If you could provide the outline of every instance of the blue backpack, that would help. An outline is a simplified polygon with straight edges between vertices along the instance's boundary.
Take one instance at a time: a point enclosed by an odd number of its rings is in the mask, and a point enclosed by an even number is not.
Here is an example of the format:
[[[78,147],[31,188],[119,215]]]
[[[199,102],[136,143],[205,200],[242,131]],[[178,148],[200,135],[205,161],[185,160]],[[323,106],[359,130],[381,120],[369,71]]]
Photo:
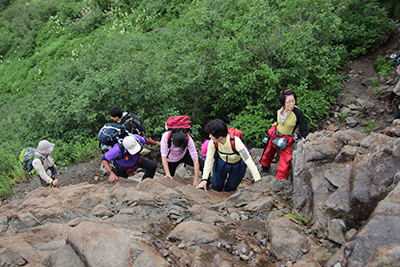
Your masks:
[[[99,146],[104,154],[107,151],[126,136],[129,134],[124,125],[121,125],[117,123],[106,123],[99,131],[97,140],[99,141]]]

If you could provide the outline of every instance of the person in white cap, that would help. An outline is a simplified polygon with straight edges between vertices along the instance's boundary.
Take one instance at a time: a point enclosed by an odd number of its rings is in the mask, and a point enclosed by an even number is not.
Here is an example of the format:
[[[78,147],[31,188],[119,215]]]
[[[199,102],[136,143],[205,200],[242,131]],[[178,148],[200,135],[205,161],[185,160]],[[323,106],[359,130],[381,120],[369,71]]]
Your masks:
[[[56,187],[58,183],[58,179],[55,179],[56,170],[56,166],[52,157],[51,153],[55,145],[46,140],[39,141],[39,143],[35,151],[36,158],[33,159],[32,164],[33,168],[38,172],[41,179],[45,182],[47,186],[51,186]]]
[[[141,148],[146,143],[146,139],[137,134],[127,136],[123,139],[122,144],[116,143],[109,151],[105,153],[102,159],[102,162],[109,175],[109,180],[114,183],[118,180],[118,175],[127,179],[129,175],[134,173],[139,167],[145,170],[142,180],[154,177],[157,166],[155,162],[144,157],[140,155]]]

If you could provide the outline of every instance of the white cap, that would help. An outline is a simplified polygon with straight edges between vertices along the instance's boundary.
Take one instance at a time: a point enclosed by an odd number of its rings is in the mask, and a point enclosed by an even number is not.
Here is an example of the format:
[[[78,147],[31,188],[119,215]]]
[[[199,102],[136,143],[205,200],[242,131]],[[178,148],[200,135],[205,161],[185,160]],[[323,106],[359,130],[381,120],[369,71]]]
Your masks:
[[[51,153],[54,147],[54,144],[46,140],[41,140],[43,141],[40,141],[36,149],[38,153],[45,155],[47,155]]]
[[[130,153],[128,154],[134,155],[138,153],[140,151],[141,147],[136,140],[136,138],[132,136],[128,136],[123,139],[123,145],[126,150]]]

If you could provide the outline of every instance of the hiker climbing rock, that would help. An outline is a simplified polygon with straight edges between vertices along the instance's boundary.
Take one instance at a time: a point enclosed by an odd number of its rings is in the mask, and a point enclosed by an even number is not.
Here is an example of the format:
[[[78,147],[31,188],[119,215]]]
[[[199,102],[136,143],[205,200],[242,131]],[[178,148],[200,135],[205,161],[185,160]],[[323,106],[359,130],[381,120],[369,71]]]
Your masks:
[[[269,140],[260,161],[262,171],[268,171],[275,155],[278,151],[279,160],[278,164],[276,178],[280,180],[283,179],[287,179],[289,175],[290,164],[292,151],[292,145],[295,140],[307,137],[308,133],[303,113],[297,106],[295,106],[297,98],[295,92],[289,89],[287,89],[280,94],[279,99],[281,104],[277,106],[274,115],[273,123],[272,127],[268,130]],[[299,127],[300,129],[300,133],[295,131]]]
[[[204,160],[198,156],[194,141],[189,134],[190,126],[190,119],[186,116],[176,116],[168,119],[166,125],[168,130],[162,135],[161,142],[161,152],[162,162],[165,172],[165,177],[172,179],[179,164],[184,163],[194,167],[195,175],[193,183],[193,187],[199,185],[199,172],[203,170],[204,164]],[[175,121],[173,125],[169,125],[168,122],[170,119]],[[179,124],[178,120],[182,120],[183,124]]]
[[[245,175],[248,166],[253,176],[254,181],[259,181],[261,178],[256,166],[251,157],[247,148],[239,137],[229,133],[226,124],[221,120],[217,119],[207,123],[205,131],[209,134],[210,139],[207,150],[205,165],[201,182],[196,188],[202,188],[206,190],[209,176],[213,167],[213,173],[211,181],[212,188],[217,191],[235,191]]]
[[[51,154],[55,145],[46,140],[43,140],[38,143],[38,145],[36,149],[29,147],[23,149],[19,156],[19,160],[22,166],[27,173],[27,174],[31,179],[36,180],[36,177],[40,177],[41,184],[50,187],[56,187],[58,183],[58,179],[54,178],[57,172],[55,163]]]
[[[155,174],[157,166],[155,162],[144,157],[139,154],[143,146],[147,142],[144,138],[139,135],[131,135],[125,137],[122,142],[118,142],[108,151],[103,155],[102,162],[109,176],[109,180],[114,183],[118,180],[118,175],[127,179],[129,175],[134,173],[139,167],[144,169],[145,171],[144,175],[142,176],[142,180],[149,178],[153,178]]]

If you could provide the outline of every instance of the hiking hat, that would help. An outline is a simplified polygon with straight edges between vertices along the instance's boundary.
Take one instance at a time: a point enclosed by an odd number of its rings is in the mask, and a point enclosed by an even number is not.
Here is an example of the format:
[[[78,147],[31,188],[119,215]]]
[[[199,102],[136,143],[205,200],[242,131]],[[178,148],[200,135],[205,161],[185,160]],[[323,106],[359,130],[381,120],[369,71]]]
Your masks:
[[[50,154],[53,150],[54,146],[54,144],[46,140],[41,140],[43,141],[40,141],[37,147],[36,151],[41,154],[46,155]]]
[[[140,151],[141,147],[136,140],[135,137],[131,136],[128,136],[123,139],[123,145],[125,149],[130,153],[128,154],[134,155],[138,153]]]

